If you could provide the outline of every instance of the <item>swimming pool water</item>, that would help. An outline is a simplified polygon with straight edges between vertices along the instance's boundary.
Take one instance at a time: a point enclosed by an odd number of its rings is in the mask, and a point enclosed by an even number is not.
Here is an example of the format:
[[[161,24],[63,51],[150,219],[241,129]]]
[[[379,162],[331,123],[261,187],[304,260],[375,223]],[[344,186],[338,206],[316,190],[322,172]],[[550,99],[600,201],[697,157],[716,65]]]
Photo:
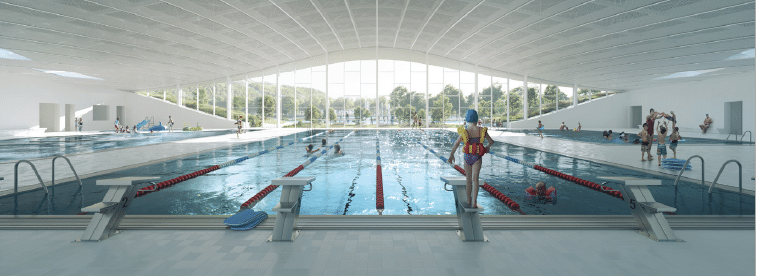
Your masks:
[[[138,146],[176,141],[188,139],[221,135],[235,133],[235,131],[229,130],[220,130],[218,131],[196,131],[186,132],[182,131],[149,133],[123,134],[117,134],[113,133],[105,134],[48,137],[34,138],[23,138],[4,140],[0,141],[0,162],[5,161],[11,161],[49,157],[57,155],[63,155],[94,152],[105,150]]]
[[[297,176],[316,176],[312,191],[304,193],[301,211],[302,215],[366,215],[379,214],[375,209],[376,154],[375,147],[377,137],[380,145],[384,185],[385,207],[384,215],[427,215],[454,214],[453,195],[444,188],[439,176],[460,174],[417,144],[416,140],[446,155],[456,134],[448,131],[433,131],[359,130],[340,143],[346,156],[336,157],[329,152],[301,171]],[[129,210],[129,214],[205,215],[234,214],[244,201],[306,160],[304,148],[307,143],[299,143],[183,182],[137,199]],[[631,213],[622,200],[607,195],[491,155],[483,157],[482,179],[517,202],[526,214],[573,215],[626,215]],[[663,186],[649,188],[657,201],[678,208],[679,215],[710,214],[725,215],[754,214],[754,197],[717,189],[710,196],[705,186],[681,181],[677,187],[671,186],[674,180],[502,143],[496,143],[493,151],[601,184],[600,176],[631,176],[662,180]],[[0,198],[0,214],[77,214],[82,205],[87,206],[102,200],[106,189],[95,185],[95,179],[84,179],[83,195],[77,184],[68,184],[55,188],[49,205],[43,192],[39,191]],[[100,179],[128,176],[160,176],[164,180],[218,164],[314,134],[302,133],[264,141],[251,143],[166,162],[117,172],[96,177]],[[525,199],[524,190],[538,181],[544,181],[558,190],[557,200],[553,202]],[[485,209],[484,214],[516,214],[486,192],[480,189],[479,202]],[[277,188],[253,208],[275,214],[270,210],[278,203],[280,192]],[[319,144],[321,138],[326,138],[331,143],[348,134],[350,130],[339,130],[316,137],[315,145]]]
[[[543,131],[543,136],[548,137],[572,140],[577,141],[602,144],[625,145],[639,145],[632,143],[641,137],[636,134],[641,130],[633,133],[629,133],[629,142],[625,142],[619,139],[620,132],[612,132],[612,140],[608,140],[603,137],[602,131],[570,131],[550,130],[548,129]],[[682,134],[682,139],[678,144],[726,144],[731,145],[754,144],[754,142],[740,142],[733,140],[729,140],[711,139],[686,137]],[[533,136],[537,136],[539,135],[537,131],[532,129],[508,129],[507,132],[524,133]],[[666,141],[666,145],[671,142]],[[653,139],[656,139],[656,134]]]

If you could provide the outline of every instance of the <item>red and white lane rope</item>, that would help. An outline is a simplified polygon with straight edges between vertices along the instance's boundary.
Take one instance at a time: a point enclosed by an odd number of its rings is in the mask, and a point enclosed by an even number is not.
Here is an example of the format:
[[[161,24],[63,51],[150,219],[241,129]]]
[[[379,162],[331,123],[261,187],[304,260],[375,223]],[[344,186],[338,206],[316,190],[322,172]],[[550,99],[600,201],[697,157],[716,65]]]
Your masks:
[[[356,132],[356,130],[351,132],[328,147],[318,152],[312,157],[305,162],[294,169],[282,177],[291,177],[295,175],[301,171],[310,164],[316,160],[321,156],[326,153],[334,147],[334,145],[338,144],[346,138]],[[250,198],[246,201],[240,206],[240,210],[248,209],[253,207],[261,200],[271,192],[275,190],[279,186],[271,184]]]
[[[582,179],[540,166],[534,163],[528,162],[494,152],[488,152],[497,157],[505,159],[509,161],[529,167],[543,172],[547,174],[555,176],[583,186],[593,190],[601,192],[620,199],[624,199],[622,193],[619,191],[606,186],[600,185],[596,183]],[[447,137],[447,139],[452,140],[451,138]]]
[[[484,185],[480,186],[483,189],[499,200],[507,206],[512,210],[521,214],[524,215],[526,214],[520,208],[519,204],[514,201],[498,190],[484,181]],[[462,174],[466,176],[465,170],[459,166],[454,164],[449,163],[447,158],[438,153],[424,145],[419,142],[416,142],[420,145],[436,156],[444,162],[444,163],[449,165]]]
[[[384,208],[383,180],[382,174],[382,170],[380,154],[379,140],[377,136],[376,141],[376,151],[377,155],[376,160],[376,208],[379,212],[379,213],[383,212]],[[378,136],[378,130],[377,133]]]

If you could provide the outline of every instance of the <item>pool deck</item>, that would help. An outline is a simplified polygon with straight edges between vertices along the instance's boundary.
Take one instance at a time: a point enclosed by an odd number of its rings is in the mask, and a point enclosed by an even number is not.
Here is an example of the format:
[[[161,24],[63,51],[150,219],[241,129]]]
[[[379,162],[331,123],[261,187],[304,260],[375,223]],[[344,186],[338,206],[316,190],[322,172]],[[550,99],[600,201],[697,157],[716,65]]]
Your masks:
[[[232,146],[242,143],[255,142],[306,131],[308,129],[287,129],[268,129],[241,134],[238,140],[236,133],[223,135],[182,140],[164,143],[123,148],[87,153],[65,155],[70,159],[80,178],[86,178],[126,169],[148,165],[214,150]],[[13,193],[14,185],[14,171],[15,161],[0,162],[0,177],[6,178],[0,182],[0,196]],[[19,174],[19,191],[39,188],[40,184],[29,164],[21,163],[18,168]],[[28,160],[33,163],[46,185],[51,185],[52,169],[52,157]],[[56,160],[57,166],[55,180],[57,184],[75,180],[74,174],[68,166],[65,160]],[[47,136],[56,136],[49,133]],[[100,131],[94,134],[102,134]]]
[[[99,242],[71,242],[81,236],[82,231],[64,230],[2,230],[0,236],[4,241],[0,256],[0,264],[4,275],[319,275],[581,275],[755,275],[755,232],[748,230],[680,230],[675,233],[686,242],[655,242],[630,230],[485,230],[489,242],[461,242],[453,230],[303,230],[295,242],[265,242],[271,232],[264,230],[237,232],[229,230],[127,230],[107,240]]]
[[[519,133],[491,130],[490,134],[495,141],[507,143],[599,163],[612,165],[660,175],[665,175],[675,178],[679,172],[665,169],[657,166],[656,145],[650,150],[655,160],[642,162],[641,157],[640,145],[619,145],[590,143],[550,137],[540,137]],[[742,184],[747,193],[754,195],[756,181],[751,178],[755,176],[755,145],[697,144],[680,144],[677,149],[678,159],[685,159],[697,154],[705,159],[705,175],[706,185],[710,185],[717,175],[724,162],[733,159],[738,160],[742,165]],[[719,179],[717,184],[738,188],[738,165],[734,163],[727,165]],[[687,178],[691,181],[701,184],[701,162],[697,157],[690,161],[692,171],[684,171],[681,179]],[[668,157],[672,159],[672,152],[668,149]],[[692,134],[686,133],[687,137],[696,137]]]

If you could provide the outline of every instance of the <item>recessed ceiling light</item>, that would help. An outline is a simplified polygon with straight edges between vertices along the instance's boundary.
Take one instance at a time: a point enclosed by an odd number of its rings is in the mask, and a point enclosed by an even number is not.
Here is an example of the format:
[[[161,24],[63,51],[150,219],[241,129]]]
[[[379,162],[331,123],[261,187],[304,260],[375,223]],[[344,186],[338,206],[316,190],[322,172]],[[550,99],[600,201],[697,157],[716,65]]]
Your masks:
[[[670,79],[679,78],[692,77],[711,72],[712,72],[724,69],[722,68],[717,68],[715,69],[700,70],[692,71],[679,72],[664,76],[653,79],[653,80],[657,80]]]
[[[750,59],[754,59],[755,57],[755,50],[754,48],[742,52],[738,54],[733,55],[723,60],[726,61],[733,60]]]
[[[23,60],[31,60],[23,56],[17,54],[11,51],[3,49],[0,49],[0,58],[4,59]]]
[[[103,80],[103,79],[85,75],[79,73],[73,72],[64,71],[48,70],[38,69],[34,68],[32,69],[40,71],[42,72],[56,75],[64,77],[73,78],[89,79],[98,80]]]

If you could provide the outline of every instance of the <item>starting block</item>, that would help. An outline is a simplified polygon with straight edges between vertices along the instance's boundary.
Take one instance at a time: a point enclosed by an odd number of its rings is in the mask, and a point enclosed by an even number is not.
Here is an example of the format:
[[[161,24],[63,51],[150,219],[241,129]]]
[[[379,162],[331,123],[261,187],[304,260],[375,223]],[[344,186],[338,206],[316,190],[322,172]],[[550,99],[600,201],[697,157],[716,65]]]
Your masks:
[[[462,241],[489,241],[484,235],[479,214],[485,209],[479,205],[478,206],[470,207],[467,201],[466,186],[466,178],[457,176],[443,176],[439,178],[444,182],[445,190],[452,191],[454,196],[457,216],[461,230],[457,230],[456,232]],[[448,185],[452,186],[452,190],[447,190],[446,187]]]

